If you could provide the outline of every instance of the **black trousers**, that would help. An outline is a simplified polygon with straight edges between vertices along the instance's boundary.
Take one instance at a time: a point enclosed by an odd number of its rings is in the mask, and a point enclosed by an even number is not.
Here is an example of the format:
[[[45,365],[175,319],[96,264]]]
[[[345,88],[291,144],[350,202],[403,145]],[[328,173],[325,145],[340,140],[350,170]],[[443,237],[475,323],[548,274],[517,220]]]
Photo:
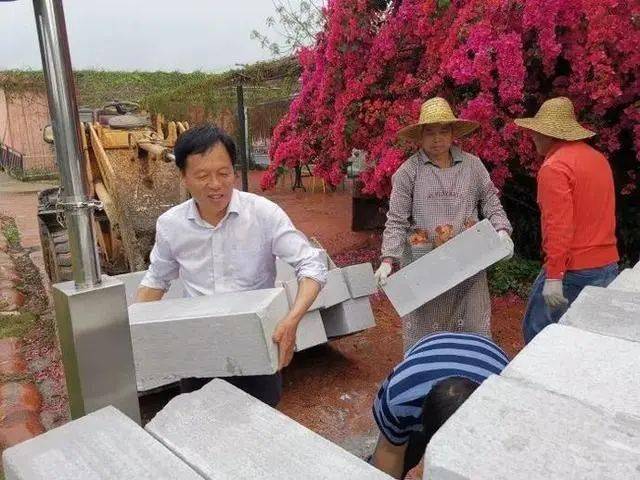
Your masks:
[[[405,452],[404,465],[402,479],[414,468],[419,464],[423,457],[427,446],[427,439],[423,432],[414,432],[411,433],[407,448]]]
[[[275,408],[281,399],[282,393],[282,376],[279,371],[278,373],[271,375],[244,376],[226,377],[221,379],[226,381],[266,404]],[[213,379],[211,378],[198,378],[193,377],[180,380],[180,389],[181,393],[188,393],[198,390]]]

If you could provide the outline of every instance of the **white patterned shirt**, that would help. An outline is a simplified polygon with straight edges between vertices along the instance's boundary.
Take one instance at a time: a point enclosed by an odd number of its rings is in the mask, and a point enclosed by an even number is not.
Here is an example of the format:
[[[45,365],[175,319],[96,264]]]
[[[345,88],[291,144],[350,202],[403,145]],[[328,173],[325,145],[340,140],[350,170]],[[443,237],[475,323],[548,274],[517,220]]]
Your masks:
[[[179,277],[184,284],[185,296],[192,297],[219,293],[274,288],[276,273],[275,258],[278,257],[295,268],[297,279],[310,278],[322,284],[326,282],[327,268],[320,250],[311,246],[306,237],[296,229],[286,213],[277,205],[264,197],[234,190],[226,215],[218,225],[214,227],[201,218],[195,201],[191,199],[170,209],[158,218],[156,228],[156,241],[150,256],[150,266],[140,285],[150,288],[168,290],[171,281]]]

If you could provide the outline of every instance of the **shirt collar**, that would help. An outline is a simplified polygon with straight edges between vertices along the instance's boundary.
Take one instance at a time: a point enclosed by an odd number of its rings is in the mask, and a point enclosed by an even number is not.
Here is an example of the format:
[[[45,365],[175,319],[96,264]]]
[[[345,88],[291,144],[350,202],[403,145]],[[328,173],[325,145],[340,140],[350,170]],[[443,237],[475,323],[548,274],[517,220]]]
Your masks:
[[[452,156],[454,165],[463,161],[463,156],[461,155],[461,151],[459,147],[453,146],[449,149]],[[439,168],[434,162],[430,160],[425,151],[421,148],[419,151],[420,158],[424,164],[430,164],[435,166]]]
[[[206,228],[215,228],[203,219],[202,218],[197,207],[195,199],[190,198],[187,213],[187,218],[194,221],[197,224]],[[240,199],[239,192],[235,189],[233,189],[231,199],[227,208],[227,212],[221,221],[220,224],[226,220],[230,213],[239,214],[240,212]]]

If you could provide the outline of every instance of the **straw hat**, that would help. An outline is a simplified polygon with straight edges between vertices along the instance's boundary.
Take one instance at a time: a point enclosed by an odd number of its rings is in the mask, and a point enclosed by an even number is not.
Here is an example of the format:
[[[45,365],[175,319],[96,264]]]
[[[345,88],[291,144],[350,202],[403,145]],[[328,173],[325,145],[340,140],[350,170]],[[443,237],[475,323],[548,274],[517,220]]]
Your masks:
[[[467,135],[479,127],[479,123],[471,120],[464,120],[456,118],[448,102],[444,99],[440,97],[435,97],[428,100],[422,104],[418,122],[405,127],[398,131],[398,137],[419,143],[421,142],[423,126],[431,124],[450,124],[452,127],[453,138],[458,138]]]
[[[545,101],[542,105],[539,110],[533,118],[523,118],[514,120],[515,124],[519,126],[542,134],[553,138],[570,141],[576,141],[592,137],[597,134],[581,126],[578,122],[575,115],[574,107],[570,99],[565,97],[558,97]]]

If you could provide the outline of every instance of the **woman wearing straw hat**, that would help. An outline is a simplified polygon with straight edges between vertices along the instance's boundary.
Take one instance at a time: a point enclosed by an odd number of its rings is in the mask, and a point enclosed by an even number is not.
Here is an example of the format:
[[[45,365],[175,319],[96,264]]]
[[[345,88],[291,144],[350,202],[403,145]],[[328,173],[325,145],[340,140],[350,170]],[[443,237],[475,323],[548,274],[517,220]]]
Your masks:
[[[546,157],[537,175],[538,189],[538,202],[541,211],[542,245],[546,263],[533,285],[523,323],[523,332],[526,344],[546,326],[557,321],[586,285],[606,286],[616,277],[618,256],[615,228],[615,192],[612,172],[606,157],[583,141],[596,134],[578,124],[572,103],[566,96],[545,101],[534,118],[515,119],[517,125],[531,131],[538,155]]]
[[[447,100],[437,97],[424,102],[421,109],[419,122],[399,130],[399,137],[418,144],[421,148],[402,165],[392,178],[392,190],[382,246],[382,263],[376,274],[379,285],[384,285],[395,261],[405,265],[477,222],[480,214],[489,220],[513,251],[513,244],[510,238],[511,226],[499,200],[496,189],[486,169],[478,158],[452,145],[452,141],[470,133],[480,126],[477,122],[455,118]],[[427,334],[438,331],[462,331],[480,333],[490,338],[490,302],[485,271],[481,272],[421,307],[403,318],[403,341],[405,351]]]

